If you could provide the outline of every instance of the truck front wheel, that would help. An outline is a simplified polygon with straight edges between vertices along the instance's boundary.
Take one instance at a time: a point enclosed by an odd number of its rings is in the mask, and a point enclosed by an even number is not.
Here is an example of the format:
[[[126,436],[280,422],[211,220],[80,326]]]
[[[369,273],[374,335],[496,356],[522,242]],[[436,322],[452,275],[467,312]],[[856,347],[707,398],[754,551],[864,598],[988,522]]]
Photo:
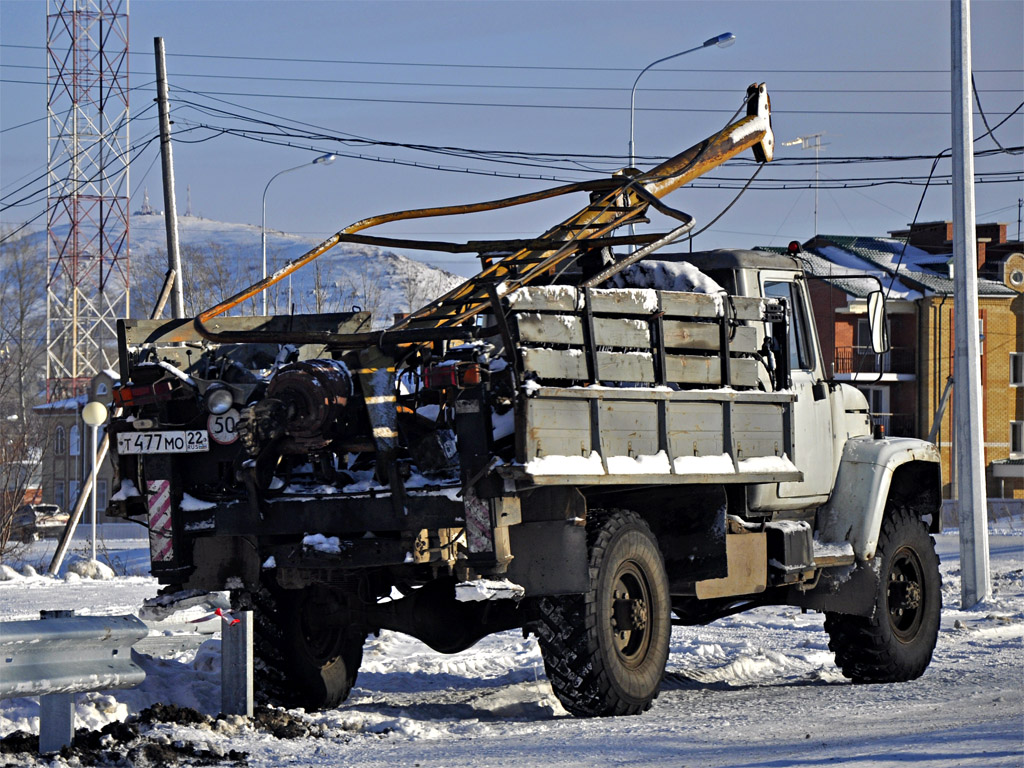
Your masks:
[[[600,716],[636,714],[648,709],[658,693],[668,655],[671,626],[669,589],[663,558],[651,529],[637,514],[629,511],[597,512],[589,514],[588,535],[590,590],[584,595],[543,599],[540,604],[542,620],[538,633],[546,671],[553,689],[563,706],[575,716]]]
[[[923,522],[909,510],[891,505],[886,511],[876,553],[880,576],[875,597],[875,610],[871,618],[827,612],[825,626],[830,637],[829,648],[834,652],[837,664],[845,676],[858,683],[902,682],[920,677],[928,666],[937,640],[941,607],[940,578],[934,544]]]

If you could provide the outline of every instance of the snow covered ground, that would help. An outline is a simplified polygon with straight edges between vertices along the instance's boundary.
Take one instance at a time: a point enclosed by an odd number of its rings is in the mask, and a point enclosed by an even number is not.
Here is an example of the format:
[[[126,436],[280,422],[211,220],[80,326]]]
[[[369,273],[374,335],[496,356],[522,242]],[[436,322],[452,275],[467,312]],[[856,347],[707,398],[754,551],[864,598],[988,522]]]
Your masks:
[[[149,717],[124,739],[140,745],[114,759],[99,750],[44,761],[24,752],[0,752],[0,765],[111,765],[210,764],[361,766],[596,765],[653,766],[1024,766],[1024,533],[1018,519],[991,531],[993,598],[969,611],[960,610],[959,545],[956,533],[937,536],[943,582],[944,613],[935,659],[921,680],[898,685],[856,686],[843,679],[832,660],[820,616],[788,608],[757,610],[697,628],[674,628],[668,674],[651,711],[639,717],[579,720],[567,716],[551,693],[536,642],[513,632],[490,637],[464,653],[445,657],[404,636],[386,632],[368,641],[356,689],[338,710],[315,713],[263,711],[253,723],[234,717]],[[210,716],[219,711],[219,641],[213,638],[197,649],[141,657],[148,679],[136,689],[78,696],[77,727],[98,728],[160,703],[188,707]],[[16,577],[0,582],[0,619],[35,618],[41,608],[75,608],[80,613],[133,613],[158,587],[145,573],[145,554],[136,542],[106,542],[124,575],[110,581]],[[33,698],[0,701],[0,736],[38,729],[38,705]],[[27,560],[44,567],[49,558],[37,548]],[[115,733],[104,741],[107,749],[118,739]]]

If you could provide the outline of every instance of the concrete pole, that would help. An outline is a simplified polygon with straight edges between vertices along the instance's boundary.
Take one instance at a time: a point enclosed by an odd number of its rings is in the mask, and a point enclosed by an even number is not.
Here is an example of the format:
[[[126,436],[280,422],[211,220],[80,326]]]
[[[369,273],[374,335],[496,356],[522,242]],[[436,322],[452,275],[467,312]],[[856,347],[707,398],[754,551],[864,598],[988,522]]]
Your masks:
[[[977,250],[975,218],[970,35],[970,0],[952,0],[952,84],[953,245],[954,249],[954,424],[957,448],[955,455],[958,518],[960,527],[961,607],[969,608],[991,595],[988,554],[987,509],[984,464],[984,433],[979,352]]]
[[[172,145],[171,145],[167,79],[166,74],[164,43],[163,38],[157,37],[154,41],[156,62],[157,84],[163,183],[165,209],[164,213],[167,243],[168,267],[175,274],[172,292],[172,317],[177,318],[184,318],[184,309],[181,268],[174,187]]]
[[[254,710],[254,686],[253,645],[254,626],[253,611],[237,611],[232,614],[222,627],[222,645],[221,670],[222,692],[221,708],[224,714],[239,714],[252,718]]]

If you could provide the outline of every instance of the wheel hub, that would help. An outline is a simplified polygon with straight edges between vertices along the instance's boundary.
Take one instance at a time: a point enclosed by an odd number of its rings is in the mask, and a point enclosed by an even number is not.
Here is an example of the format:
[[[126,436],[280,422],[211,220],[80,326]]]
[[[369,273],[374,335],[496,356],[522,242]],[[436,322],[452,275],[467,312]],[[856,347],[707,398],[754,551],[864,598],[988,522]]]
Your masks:
[[[893,582],[890,592],[890,607],[899,610],[915,610],[921,606],[922,591],[919,584],[912,582],[904,582],[899,581]]]
[[[629,599],[619,598],[614,600],[613,619],[613,625],[617,631],[643,631],[647,628],[649,612],[645,599]]]
[[[891,561],[887,582],[887,602],[890,626],[896,638],[902,642],[911,642],[916,636],[923,622],[924,590],[923,567],[916,553],[910,547],[901,547],[894,555]]]
[[[620,565],[614,578],[611,599],[610,621],[616,653],[626,666],[642,665],[651,641],[650,588],[646,574],[636,562],[628,560]]]

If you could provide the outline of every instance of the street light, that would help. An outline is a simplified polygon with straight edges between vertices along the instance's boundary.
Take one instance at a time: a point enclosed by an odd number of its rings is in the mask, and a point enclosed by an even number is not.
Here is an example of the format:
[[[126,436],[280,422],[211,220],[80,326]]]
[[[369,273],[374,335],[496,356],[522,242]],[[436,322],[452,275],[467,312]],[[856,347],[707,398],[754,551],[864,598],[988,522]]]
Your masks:
[[[734,33],[724,33],[708,39],[702,45],[670,55],[655,61],[645,67],[638,75],[633,85],[631,93],[630,116],[629,163],[632,168],[634,164],[634,114],[635,92],[639,81],[643,74],[658,64],[704,48],[715,46],[722,48],[732,45],[736,39]]]
[[[89,401],[82,410],[82,419],[90,429],[91,437],[91,510],[92,522],[91,533],[92,543],[91,547],[92,555],[91,560],[96,561],[96,540],[97,508],[96,497],[98,466],[97,445],[97,428],[107,420],[108,410],[103,403],[96,401]]]
[[[311,165],[326,165],[332,163],[338,157],[334,154],[329,153],[320,156],[307,163],[282,170],[271,177],[264,189],[262,201],[261,237],[262,255],[262,278],[267,279],[266,233],[266,197],[271,183],[278,177],[288,172],[298,170]],[[265,289],[262,293],[262,315],[267,316],[267,294]],[[292,303],[289,290],[289,305]]]

